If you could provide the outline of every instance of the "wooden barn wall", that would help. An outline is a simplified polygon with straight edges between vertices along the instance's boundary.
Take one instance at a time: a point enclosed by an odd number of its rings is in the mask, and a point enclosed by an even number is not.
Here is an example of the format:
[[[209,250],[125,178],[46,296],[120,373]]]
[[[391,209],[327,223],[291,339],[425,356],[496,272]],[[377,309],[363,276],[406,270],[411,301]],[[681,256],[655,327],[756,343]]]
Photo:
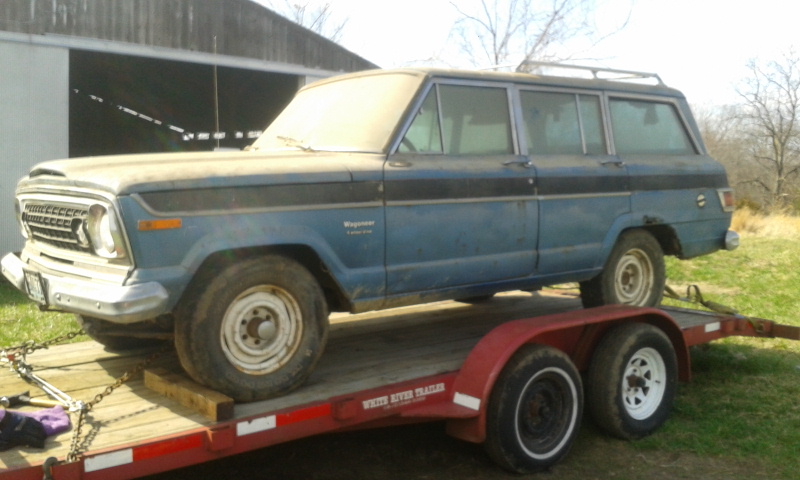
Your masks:
[[[213,53],[216,36],[216,50],[219,54],[292,64],[334,71],[352,71],[375,67],[375,65],[323,37],[312,32],[249,0],[1,0],[0,5],[0,30],[36,35],[43,34],[55,34],[131,43],[149,46]]]

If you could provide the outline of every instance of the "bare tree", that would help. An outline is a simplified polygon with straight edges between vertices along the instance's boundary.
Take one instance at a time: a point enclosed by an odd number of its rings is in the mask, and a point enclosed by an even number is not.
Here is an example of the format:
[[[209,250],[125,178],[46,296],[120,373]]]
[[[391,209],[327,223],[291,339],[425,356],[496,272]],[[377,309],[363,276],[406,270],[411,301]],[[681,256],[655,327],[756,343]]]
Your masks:
[[[269,8],[297,23],[335,42],[340,41],[348,19],[336,19],[333,13],[333,9],[331,3],[327,3],[314,5],[309,1],[277,0],[269,0],[265,3]]]
[[[749,153],[751,145],[749,138],[744,128],[744,124],[741,113],[741,105],[729,105],[718,107],[693,108],[697,122],[707,150],[710,155],[725,166],[730,184],[735,190],[737,201],[745,204],[755,209],[759,209],[768,202],[764,190],[753,182],[754,174],[753,161]]]
[[[599,0],[483,0],[473,9],[462,8],[455,1],[451,3],[461,16],[454,29],[462,50],[476,66],[511,66],[518,71],[531,71],[530,61],[564,59],[564,51],[556,51],[566,43],[579,37],[590,40],[595,44],[603,37],[592,19]],[[621,29],[628,21],[627,16],[614,31]]]
[[[794,49],[790,49],[781,59],[766,62],[750,61],[748,65],[751,75],[737,91],[744,101],[741,117],[749,134],[751,140],[750,153],[758,168],[751,181],[760,187],[768,194],[771,206],[782,208],[790,204],[792,195],[798,193],[792,184],[800,174],[800,58]]]

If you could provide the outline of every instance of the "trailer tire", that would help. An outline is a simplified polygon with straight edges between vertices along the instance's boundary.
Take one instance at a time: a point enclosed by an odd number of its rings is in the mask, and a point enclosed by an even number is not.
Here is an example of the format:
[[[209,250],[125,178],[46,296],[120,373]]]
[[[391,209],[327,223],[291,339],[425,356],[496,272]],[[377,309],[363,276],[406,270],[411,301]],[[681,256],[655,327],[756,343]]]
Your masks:
[[[208,283],[200,282],[197,293],[190,292],[189,298],[195,298],[180,309],[175,322],[175,341],[177,353],[183,367],[192,378],[239,401],[251,401],[273,397],[290,391],[301,385],[311,373],[321,355],[327,340],[328,326],[327,307],[321,288],[311,273],[293,260],[277,254],[248,259],[229,265],[213,276]]]
[[[485,447],[490,457],[503,467],[515,473],[531,473],[541,471],[560,461],[568,452],[579,430],[583,406],[583,393],[580,375],[567,355],[553,347],[542,345],[526,345],[514,354],[502,371],[492,391],[487,408],[486,440]]]
[[[586,382],[588,410],[595,423],[607,433],[623,439],[636,439],[648,435],[661,426],[669,416],[677,387],[677,358],[672,343],[663,331],[649,324],[630,323],[617,326],[608,331],[595,349],[588,371]]]
[[[601,273],[590,280],[580,283],[580,293],[583,306],[587,308],[611,304],[624,304],[638,306],[656,306],[660,304],[666,280],[664,254],[658,241],[649,233],[643,230],[632,230],[622,234],[613,248]]]

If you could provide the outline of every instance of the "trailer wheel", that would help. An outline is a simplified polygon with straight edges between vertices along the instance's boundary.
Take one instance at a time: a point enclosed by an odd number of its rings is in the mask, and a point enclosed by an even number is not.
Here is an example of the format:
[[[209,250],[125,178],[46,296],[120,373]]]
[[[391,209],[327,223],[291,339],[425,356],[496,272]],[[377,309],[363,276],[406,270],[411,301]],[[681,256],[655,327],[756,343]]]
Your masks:
[[[581,380],[577,370],[567,355],[553,347],[542,345],[530,345],[522,348],[512,357],[501,373],[493,389],[487,408],[487,435],[485,445],[487,452],[498,464],[511,471],[519,473],[530,473],[543,470],[561,460],[568,452],[579,430],[583,405],[583,396]]]
[[[666,280],[664,258],[663,252],[660,245],[652,235],[642,230],[634,230],[622,234],[613,248],[601,273],[593,279],[580,283],[580,290],[583,306],[587,308],[610,304],[625,304],[637,306],[657,306],[661,301]]]
[[[652,325],[637,323],[616,326],[607,333],[595,349],[588,372],[586,386],[589,412],[595,422],[607,433],[623,439],[636,439],[650,434],[665,422],[670,413],[677,386],[677,358],[672,344],[664,332]]]
[[[321,288],[309,271],[293,260],[281,256],[273,255],[250,259],[230,265],[214,276],[204,288],[200,287],[195,300],[179,311],[175,324],[175,344],[182,367],[198,382],[218,390],[239,401],[251,401],[275,396],[292,390],[302,384],[312,371],[323,351],[328,332],[327,309]]]

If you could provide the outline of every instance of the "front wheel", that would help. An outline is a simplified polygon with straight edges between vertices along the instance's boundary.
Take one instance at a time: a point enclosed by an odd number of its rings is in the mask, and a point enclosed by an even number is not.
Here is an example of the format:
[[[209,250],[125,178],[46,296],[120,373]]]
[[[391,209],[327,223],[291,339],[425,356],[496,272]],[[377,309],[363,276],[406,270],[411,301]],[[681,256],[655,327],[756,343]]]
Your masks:
[[[666,280],[664,257],[660,244],[651,234],[642,230],[634,230],[622,234],[610,254],[602,272],[593,279],[580,283],[580,292],[583,306],[587,308],[611,304],[624,304],[636,306],[656,306],[660,304]]]
[[[594,421],[607,433],[623,439],[636,439],[647,435],[662,425],[670,413],[677,386],[677,358],[672,344],[664,332],[652,325],[635,323],[616,326],[607,332],[596,348],[588,371],[586,387],[589,403],[587,407]]]
[[[485,446],[488,453],[498,464],[511,471],[518,473],[531,473],[544,470],[561,460],[568,452],[578,432],[582,415],[583,395],[581,380],[577,370],[567,355],[553,347],[542,345],[528,345],[519,350],[509,361],[500,375],[492,391],[487,409],[486,441]]]
[[[196,299],[183,307],[175,322],[175,344],[181,364],[190,376],[200,383],[215,389],[239,401],[251,401],[276,396],[292,390],[304,382],[322,354],[328,332],[327,309],[321,288],[309,271],[293,260],[275,255],[245,260],[226,267],[196,293]]]

